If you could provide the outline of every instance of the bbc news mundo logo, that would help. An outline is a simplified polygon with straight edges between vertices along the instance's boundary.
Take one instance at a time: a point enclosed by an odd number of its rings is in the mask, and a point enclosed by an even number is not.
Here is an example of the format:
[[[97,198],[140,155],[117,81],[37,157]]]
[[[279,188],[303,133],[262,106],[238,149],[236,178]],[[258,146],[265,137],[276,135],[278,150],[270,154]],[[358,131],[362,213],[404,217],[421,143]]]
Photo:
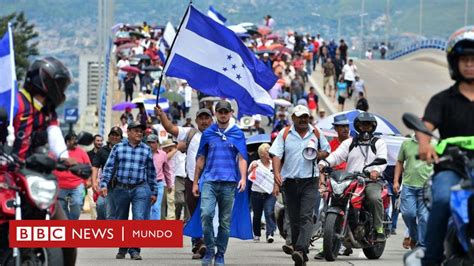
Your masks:
[[[149,247],[183,247],[183,221],[131,221],[127,220],[121,221],[117,220],[111,221],[88,221],[84,220],[76,221],[53,221],[30,220],[26,221],[10,221],[10,247],[117,247],[126,246]]]

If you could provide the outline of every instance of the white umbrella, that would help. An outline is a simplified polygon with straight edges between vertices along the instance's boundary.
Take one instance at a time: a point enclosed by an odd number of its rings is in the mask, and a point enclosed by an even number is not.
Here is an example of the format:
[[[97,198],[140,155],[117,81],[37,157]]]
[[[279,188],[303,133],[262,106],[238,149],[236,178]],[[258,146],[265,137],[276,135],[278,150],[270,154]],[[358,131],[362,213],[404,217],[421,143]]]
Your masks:
[[[275,104],[276,105],[285,107],[289,107],[293,104],[292,103],[284,99],[275,99],[273,100]]]
[[[326,130],[330,130],[334,128],[332,124],[334,120],[334,116],[340,115],[341,114],[345,114],[350,123],[349,125],[352,133],[356,132],[355,131],[353,124],[354,119],[363,111],[357,110],[351,110],[333,114],[321,120],[317,123],[317,127]],[[377,121],[377,127],[375,131],[377,133],[385,135],[399,135],[400,133],[398,129],[386,119],[379,115],[375,114],[374,115]]]

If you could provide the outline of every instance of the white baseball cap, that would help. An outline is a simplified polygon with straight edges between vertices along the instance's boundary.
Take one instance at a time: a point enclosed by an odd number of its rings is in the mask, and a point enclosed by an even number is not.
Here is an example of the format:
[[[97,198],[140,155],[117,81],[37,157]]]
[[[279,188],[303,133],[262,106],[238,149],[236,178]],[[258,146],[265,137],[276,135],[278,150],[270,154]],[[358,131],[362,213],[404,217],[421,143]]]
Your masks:
[[[309,116],[309,112],[308,108],[303,105],[298,105],[294,107],[292,111],[292,115],[296,115],[295,116],[299,117],[306,114],[307,115]]]

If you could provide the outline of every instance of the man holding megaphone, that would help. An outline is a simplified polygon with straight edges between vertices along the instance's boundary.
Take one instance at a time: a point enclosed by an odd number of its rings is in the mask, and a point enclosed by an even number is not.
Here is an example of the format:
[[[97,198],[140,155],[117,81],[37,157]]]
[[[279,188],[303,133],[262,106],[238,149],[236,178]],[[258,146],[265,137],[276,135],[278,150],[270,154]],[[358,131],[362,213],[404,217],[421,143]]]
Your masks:
[[[272,156],[272,160],[275,180],[274,185],[274,194],[277,195],[281,188],[283,193],[286,211],[289,215],[291,235],[291,241],[293,248],[292,258],[296,265],[303,265],[308,259],[307,254],[312,232],[313,220],[313,212],[317,199],[318,194],[319,170],[316,166],[316,160],[320,160],[327,157],[330,151],[330,147],[326,138],[320,134],[318,130],[309,124],[309,112],[308,108],[302,105],[298,105],[293,108],[291,117],[293,122],[292,126],[286,127],[280,131],[269,151]]]

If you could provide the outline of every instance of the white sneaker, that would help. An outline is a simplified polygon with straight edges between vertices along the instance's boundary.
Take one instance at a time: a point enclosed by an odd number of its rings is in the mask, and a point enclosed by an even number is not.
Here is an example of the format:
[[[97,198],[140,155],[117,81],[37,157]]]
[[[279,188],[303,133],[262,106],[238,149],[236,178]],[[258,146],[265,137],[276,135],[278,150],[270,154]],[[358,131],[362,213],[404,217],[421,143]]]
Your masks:
[[[254,236],[253,241],[256,242],[260,242],[260,237],[258,236]]]
[[[274,241],[274,239],[272,235],[268,235],[270,236],[267,236],[267,243],[273,243]]]

